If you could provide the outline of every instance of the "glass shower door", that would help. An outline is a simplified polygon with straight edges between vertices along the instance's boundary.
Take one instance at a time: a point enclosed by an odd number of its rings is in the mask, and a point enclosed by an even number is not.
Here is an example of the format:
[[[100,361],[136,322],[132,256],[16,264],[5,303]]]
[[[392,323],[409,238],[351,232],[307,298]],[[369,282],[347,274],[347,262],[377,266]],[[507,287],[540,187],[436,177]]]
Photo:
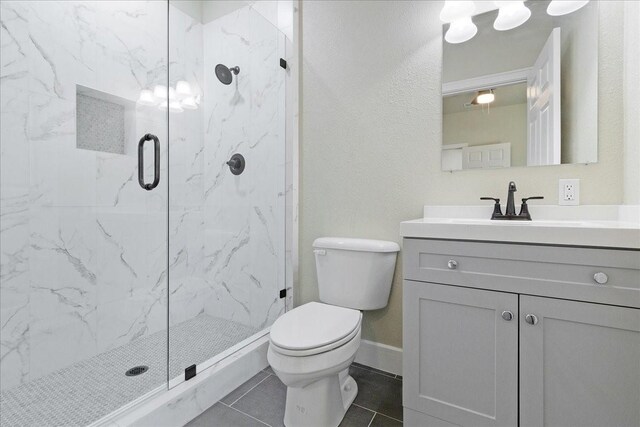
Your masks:
[[[0,106],[1,119],[0,232],[0,425],[88,425],[156,389],[167,389],[167,207],[168,199],[167,46],[168,2],[154,1],[1,1],[0,6],[1,33]]]
[[[277,2],[259,2],[232,10],[221,2],[200,1],[200,8],[190,9],[172,0],[170,8],[170,83],[178,93],[180,87],[191,90],[178,98],[195,100],[195,106],[187,105],[170,113],[169,277],[169,365],[170,387],[185,379],[185,369],[194,364],[201,371],[266,333],[273,322],[285,309],[285,300],[279,292],[285,288],[285,72],[279,59],[284,57],[285,37],[268,18],[277,15]]]

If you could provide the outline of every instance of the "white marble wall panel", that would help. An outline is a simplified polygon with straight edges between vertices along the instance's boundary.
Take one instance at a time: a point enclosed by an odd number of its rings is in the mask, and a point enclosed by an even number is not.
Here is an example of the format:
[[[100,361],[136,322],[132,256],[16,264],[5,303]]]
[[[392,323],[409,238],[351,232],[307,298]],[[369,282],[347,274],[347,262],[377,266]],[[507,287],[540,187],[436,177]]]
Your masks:
[[[163,179],[155,192],[142,191],[137,182],[137,139],[127,142],[124,156],[90,151],[76,148],[75,132],[76,84],[135,101],[141,90],[166,81],[166,3],[150,1],[75,2],[69,1],[3,1],[0,5],[0,94],[0,163],[0,214],[1,222],[0,269],[0,389],[11,388],[121,344],[166,327],[167,158],[166,113],[140,106],[134,111],[133,134],[138,137],[148,132],[157,134],[162,142]],[[145,175],[151,181],[152,161],[147,161]],[[152,160],[149,143],[146,158]]]
[[[28,104],[19,85],[13,86],[6,83],[18,83],[20,79],[6,80],[15,69],[20,70],[19,64],[20,56],[17,44],[6,42],[9,37],[5,30],[11,23],[2,26],[2,49],[8,52],[7,57],[13,56],[16,61],[12,63],[2,54],[2,80],[0,80],[0,123],[0,197],[0,231],[2,238],[0,246],[0,376],[3,384],[14,385],[27,381],[29,374],[29,209],[29,157],[27,132]],[[10,15],[2,3],[0,13]]]
[[[205,309],[207,313],[232,319],[257,328],[268,327],[285,308],[277,292],[284,287],[284,245],[285,197],[284,177],[285,155],[284,135],[279,123],[283,118],[285,73],[279,66],[281,35],[276,28],[250,7],[246,7],[205,25],[204,31],[205,71],[204,141],[204,190],[206,219],[205,270],[213,292]],[[221,85],[212,71],[217,63],[240,67],[240,73],[229,86]],[[233,176],[224,164],[234,152],[240,152],[246,158],[247,166],[242,175]]]

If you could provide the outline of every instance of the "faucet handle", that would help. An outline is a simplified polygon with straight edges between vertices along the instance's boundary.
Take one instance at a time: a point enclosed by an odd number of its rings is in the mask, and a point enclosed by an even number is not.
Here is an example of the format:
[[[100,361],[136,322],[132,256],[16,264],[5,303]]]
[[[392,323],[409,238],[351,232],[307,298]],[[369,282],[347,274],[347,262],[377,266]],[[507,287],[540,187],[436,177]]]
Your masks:
[[[542,196],[531,196],[533,197],[523,198],[522,199],[522,203],[525,204],[526,204],[528,200],[541,200],[545,198]]]
[[[487,197],[481,197],[480,200],[492,200],[495,202],[494,207],[494,211],[493,211],[491,219],[495,219],[498,217],[503,215],[501,209],[500,203],[500,199],[499,198]]]
[[[522,198],[522,203],[520,212],[518,216],[522,217],[526,220],[531,220],[531,216],[528,209],[527,201],[530,200],[540,200],[545,198],[542,196],[532,196],[534,197]]]

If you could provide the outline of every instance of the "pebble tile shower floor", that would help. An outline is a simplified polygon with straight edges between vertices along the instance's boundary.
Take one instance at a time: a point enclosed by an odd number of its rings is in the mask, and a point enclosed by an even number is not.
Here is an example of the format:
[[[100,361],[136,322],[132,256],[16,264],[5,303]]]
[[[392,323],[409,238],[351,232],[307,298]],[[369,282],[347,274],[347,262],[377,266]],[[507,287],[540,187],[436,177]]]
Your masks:
[[[0,423],[3,427],[16,426],[85,426],[110,413],[137,398],[166,383],[167,378],[166,343],[166,331],[161,331],[114,349],[9,390],[0,393]],[[256,330],[235,322],[202,314],[195,318],[170,328],[170,353],[171,379],[181,374],[187,365],[203,362],[256,333]],[[137,376],[125,376],[126,370],[139,365],[149,366],[149,370]]]
[[[253,377],[189,423],[186,427],[279,427],[284,426],[283,421],[286,396],[286,388],[269,367]],[[355,363],[350,367],[350,373],[358,384],[358,394],[354,402],[347,412],[340,426],[345,427],[395,427],[402,426],[402,377]]]

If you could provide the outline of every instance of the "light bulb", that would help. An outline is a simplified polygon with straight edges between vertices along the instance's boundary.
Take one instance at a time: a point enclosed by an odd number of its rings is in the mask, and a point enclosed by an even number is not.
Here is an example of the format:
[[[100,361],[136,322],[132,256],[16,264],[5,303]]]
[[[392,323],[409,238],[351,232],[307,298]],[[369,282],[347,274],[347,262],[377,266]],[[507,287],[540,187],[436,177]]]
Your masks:
[[[154,95],[152,91],[150,90],[145,89],[140,92],[140,95],[138,101],[139,104],[149,106],[154,106],[157,104],[157,100]]]
[[[531,11],[524,5],[524,1],[496,1],[494,2],[499,8],[499,12],[494,24],[494,29],[501,31],[510,30],[519,26],[526,22],[531,17]]]
[[[163,85],[156,85],[154,88],[153,95],[154,93],[155,98],[160,99],[166,99],[167,97],[167,87]]]
[[[186,98],[192,96],[192,92],[190,84],[186,81],[178,81],[176,85],[176,94],[178,99],[181,99]]]
[[[487,104],[491,103],[495,100],[495,96],[491,91],[487,91],[485,92],[481,92],[477,95],[476,99],[476,103],[479,104]]]
[[[445,23],[450,23],[467,17],[471,17],[475,11],[475,5],[473,1],[459,0],[446,0],[442,10],[440,13],[440,20]]]
[[[548,6],[547,13],[552,16],[559,16],[568,14],[576,11],[586,5],[590,0],[583,1],[561,0],[552,0]]]
[[[445,35],[445,40],[450,43],[455,44],[466,42],[475,36],[477,32],[477,26],[472,22],[471,17],[465,17],[467,18],[462,18],[455,21],[451,22],[450,26]]]
[[[193,110],[198,108],[198,106],[194,97],[190,96],[185,98],[180,101],[180,105],[185,109],[189,109]]]

